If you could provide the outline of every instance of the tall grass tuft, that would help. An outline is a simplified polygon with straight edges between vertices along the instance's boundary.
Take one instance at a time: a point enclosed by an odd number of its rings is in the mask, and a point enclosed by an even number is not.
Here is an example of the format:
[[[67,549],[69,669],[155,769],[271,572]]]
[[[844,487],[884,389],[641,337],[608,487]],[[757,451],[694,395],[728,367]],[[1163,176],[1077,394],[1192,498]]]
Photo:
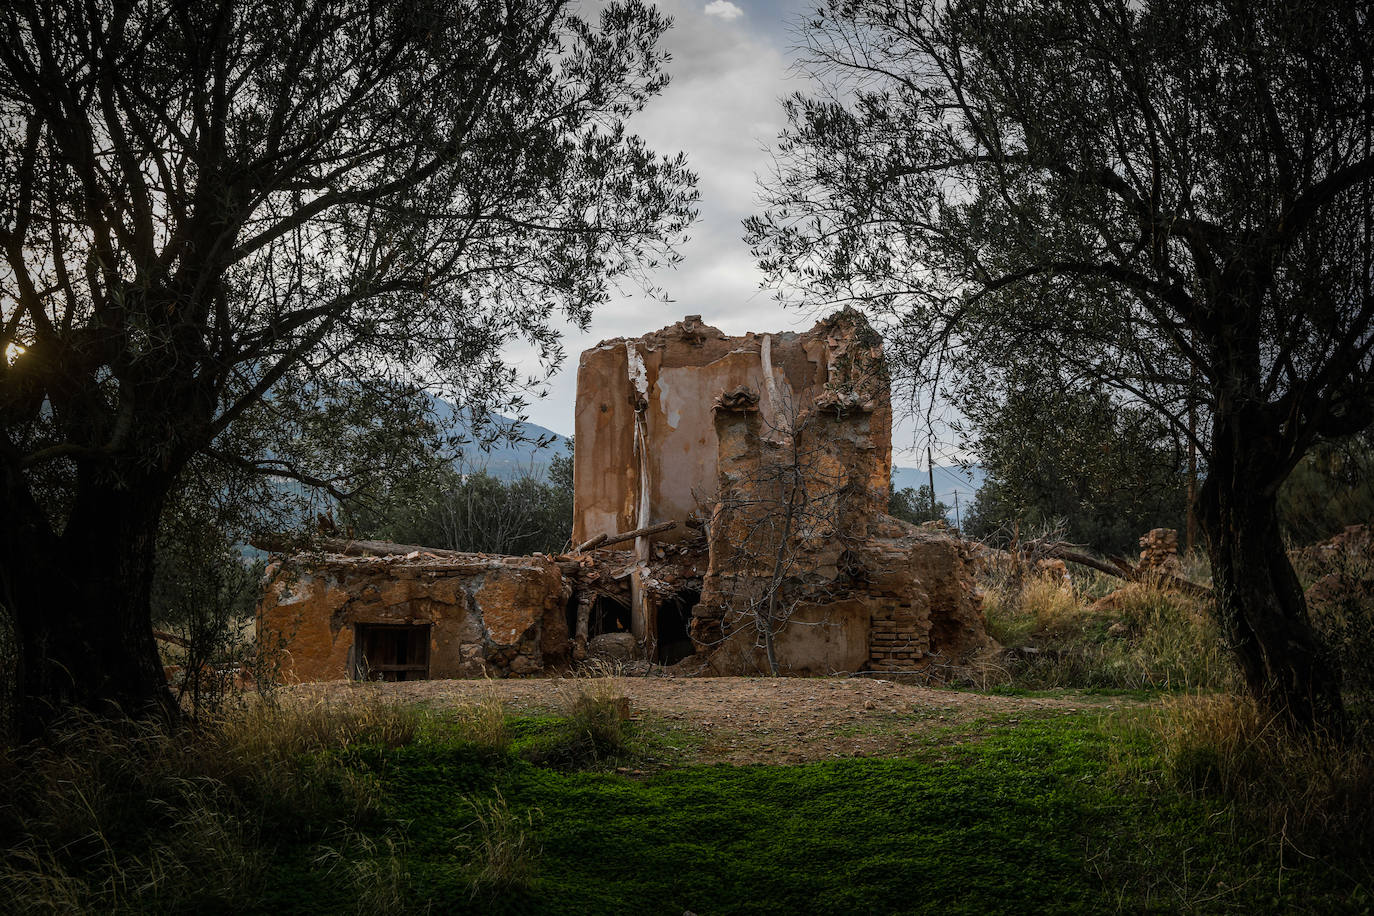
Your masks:
[[[603,764],[628,757],[633,753],[632,735],[628,721],[630,712],[629,701],[616,677],[580,677],[572,680],[573,688],[563,690],[564,717],[556,726],[525,747],[523,754],[531,762],[563,769],[579,769]]]
[[[1232,799],[1242,815],[1256,821],[1310,855],[1333,850],[1343,857],[1374,856],[1374,750],[1368,740],[1338,741],[1327,735],[1298,736],[1249,698],[1230,695],[1176,698],[1168,702],[1153,724],[1161,739],[1166,770],[1179,787],[1194,793]]]
[[[534,873],[539,850],[533,835],[536,810],[527,811],[523,817],[512,812],[503,795],[496,789],[492,797],[471,796],[463,800],[473,810],[474,818],[467,828],[475,835],[470,842],[459,844],[469,855],[469,864],[473,871],[472,896],[485,892],[495,895],[528,887]]]
[[[389,831],[375,777],[333,763],[331,755],[357,745],[410,743],[419,735],[421,717],[411,710],[367,702],[345,706],[257,706],[231,712],[195,730],[169,734],[148,723],[102,721],[77,713],[60,723],[44,741],[8,751],[0,771],[0,838],[0,897],[18,912],[177,912],[206,907],[252,908],[278,844],[286,841],[335,844],[362,829],[384,835]]]
[[[488,691],[454,709],[453,726],[457,736],[491,757],[504,756],[511,744],[511,735],[508,727],[505,706],[494,692]]]

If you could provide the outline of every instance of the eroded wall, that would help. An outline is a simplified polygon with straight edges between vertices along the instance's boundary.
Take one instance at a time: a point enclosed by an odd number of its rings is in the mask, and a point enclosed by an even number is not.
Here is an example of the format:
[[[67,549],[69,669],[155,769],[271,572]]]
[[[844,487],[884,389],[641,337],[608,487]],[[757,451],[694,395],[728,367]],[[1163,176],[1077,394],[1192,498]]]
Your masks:
[[[641,338],[610,340],[584,352],[579,360],[576,418],[574,543],[639,527],[641,519],[656,522],[708,516],[716,499],[718,450],[712,408],[719,393],[744,386],[760,392],[760,420],[764,432],[786,428],[789,416],[811,407],[828,392],[843,398],[851,384],[869,403],[875,429],[872,446],[880,455],[874,471],[891,476],[891,413],[886,378],[877,385],[851,371],[857,349],[877,347],[871,331],[853,312],[841,312],[820,322],[808,331],[730,337],[694,316]],[[661,536],[667,542],[683,536],[684,528]],[[886,476],[874,484],[884,489],[890,484]]]
[[[568,660],[566,610],[572,589],[555,562],[539,557],[491,557],[475,554],[467,558],[363,557],[327,555],[322,558],[279,561],[268,571],[268,581],[258,611],[259,644],[277,648],[282,678],[289,682],[343,679],[354,675],[353,643],[356,624],[429,625],[429,677],[439,678],[532,673]]]
[[[718,446],[718,499],[710,525],[709,562],[700,604],[694,612],[693,635],[709,651],[711,668],[719,674],[766,669],[766,635],[772,632],[778,671],[789,675],[862,670],[917,671],[936,665],[963,665],[992,645],[973,585],[971,560],[960,541],[892,518],[884,512],[890,471],[886,417],[878,417],[871,400],[823,397],[796,418],[791,434],[770,440],[762,424],[759,394],[744,386],[717,397],[714,414]]]

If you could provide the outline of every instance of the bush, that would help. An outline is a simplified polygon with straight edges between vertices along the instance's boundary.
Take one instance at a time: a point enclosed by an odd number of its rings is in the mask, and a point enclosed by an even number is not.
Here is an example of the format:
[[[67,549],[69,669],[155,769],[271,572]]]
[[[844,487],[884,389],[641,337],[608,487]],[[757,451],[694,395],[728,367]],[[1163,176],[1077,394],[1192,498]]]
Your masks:
[[[1162,741],[1165,769],[1180,788],[1196,794],[1218,796],[1235,802],[1242,814],[1314,855],[1321,850],[1337,850],[1341,856],[1374,855],[1374,749],[1366,738],[1341,743],[1325,735],[1299,736],[1286,729],[1278,717],[1262,711],[1250,698],[1223,696],[1178,698],[1169,702],[1154,724]]]
[[[322,861],[341,849],[357,850],[369,842],[363,833],[381,834],[389,842],[392,829],[383,812],[379,785],[371,775],[338,765],[331,755],[362,745],[400,746],[416,740],[422,719],[411,710],[366,702],[345,706],[281,707],[260,705],[205,722],[196,730],[169,734],[147,723],[102,721],[77,713],[55,727],[46,740],[6,752],[0,763],[0,835],[6,838],[0,857],[0,895],[19,912],[182,912],[205,907],[252,908],[277,850],[289,842],[313,845]],[[357,881],[372,880],[359,871]]]

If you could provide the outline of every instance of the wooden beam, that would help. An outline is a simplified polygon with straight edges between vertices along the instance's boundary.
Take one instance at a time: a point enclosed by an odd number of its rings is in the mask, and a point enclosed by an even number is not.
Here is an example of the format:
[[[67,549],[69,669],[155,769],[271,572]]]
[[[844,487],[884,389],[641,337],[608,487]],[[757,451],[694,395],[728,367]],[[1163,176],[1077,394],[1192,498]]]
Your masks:
[[[275,537],[259,537],[250,542],[253,547],[273,553],[296,552],[316,545],[322,552],[353,556],[393,556],[421,552],[441,557],[467,558],[473,555],[469,553],[419,545],[398,544],[384,541],[325,538],[306,543],[291,543]]]
[[[640,537],[664,532],[675,528],[679,523],[675,520],[663,522],[608,536],[604,534],[592,538],[575,548],[574,552],[577,553],[600,547],[604,547]]]

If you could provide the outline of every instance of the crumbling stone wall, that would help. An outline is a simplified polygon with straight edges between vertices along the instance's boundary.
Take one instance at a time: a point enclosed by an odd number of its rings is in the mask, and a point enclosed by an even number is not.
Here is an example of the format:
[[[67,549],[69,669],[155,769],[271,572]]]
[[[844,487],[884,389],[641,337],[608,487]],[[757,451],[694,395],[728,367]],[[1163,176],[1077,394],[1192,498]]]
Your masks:
[[[298,558],[274,561],[258,611],[258,633],[262,645],[281,645],[281,676],[288,681],[315,681],[354,677],[358,660],[353,641],[357,625],[429,626],[429,676],[433,678],[528,674],[568,660],[566,610],[571,590],[557,563],[541,557],[441,556],[428,555],[387,557],[328,555],[318,558]]]
[[[914,527],[886,515],[891,473],[891,408],[880,340],[856,312],[842,310],[805,332],[728,337],[695,316],[639,339],[607,341],[581,355],[576,426],[574,544],[592,540],[633,545],[556,558],[467,555],[421,549],[400,555],[300,557],[275,565],[260,609],[259,634],[284,641],[285,674],[292,680],[342,679],[359,671],[355,634],[370,626],[427,627],[429,677],[524,675],[603,655],[645,670],[658,663],[678,672],[734,674],[764,671],[756,629],[738,600],[767,576],[769,548],[785,548],[788,622],[774,641],[782,671],[801,674],[859,670],[916,671],[964,663],[992,643],[986,634],[965,545],[945,532]],[[783,535],[769,534],[762,513],[779,509],[775,493],[763,500],[770,471],[805,454],[798,488],[809,513]],[[611,609],[616,626],[597,626]],[[673,530],[651,533],[663,522]]]
[[[884,513],[890,469],[886,424],[875,426],[874,400],[838,387],[809,409],[792,417],[789,429],[766,429],[758,407],[759,395],[745,386],[723,394],[715,405],[719,499],[710,525],[710,559],[700,605],[695,609],[692,633],[718,673],[765,670],[757,590],[771,583],[781,557],[787,569],[781,605],[790,618],[777,632],[775,652],[782,673],[809,674],[867,669],[899,672],[926,670],[933,664],[965,665],[981,650],[992,646],[973,587],[971,560],[961,543],[941,532],[914,527]],[[801,468],[800,485],[790,494],[778,494],[779,467]],[[786,543],[779,533],[780,517],[790,521]]]
[[[780,428],[789,410],[806,410],[825,397],[867,400],[875,431],[873,446],[881,458],[874,470],[891,467],[891,411],[886,377],[879,373],[881,362],[872,358],[878,338],[857,313],[844,311],[823,320],[808,331],[730,337],[694,316],[641,338],[607,340],[582,354],[579,363],[576,423],[574,543],[640,527],[642,513],[654,522],[708,516],[715,501],[718,445],[712,409],[719,394],[742,387],[760,393],[760,418],[763,429]],[[660,537],[664,542],[680,538],[687,529],[681,528]],[[885,489],[888,480],[874,481]]]
[[[1141,547],[1139,570],[1141,574],[1155,573],[1171,576],[1181,576],[1182,567],[1179,555],[1179,546],[1178,531],[1170,528],[1156,528],[1149,531],[1138,540]]]

